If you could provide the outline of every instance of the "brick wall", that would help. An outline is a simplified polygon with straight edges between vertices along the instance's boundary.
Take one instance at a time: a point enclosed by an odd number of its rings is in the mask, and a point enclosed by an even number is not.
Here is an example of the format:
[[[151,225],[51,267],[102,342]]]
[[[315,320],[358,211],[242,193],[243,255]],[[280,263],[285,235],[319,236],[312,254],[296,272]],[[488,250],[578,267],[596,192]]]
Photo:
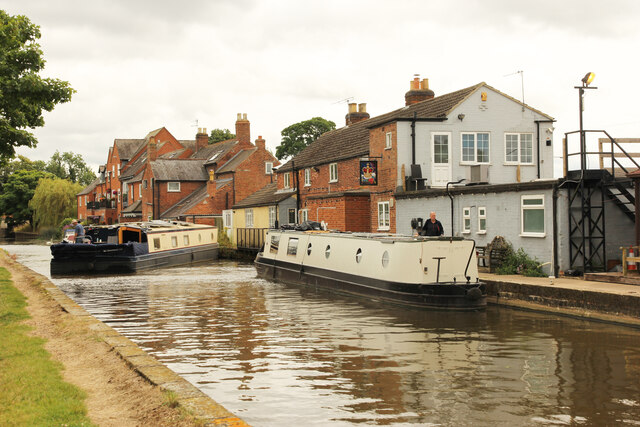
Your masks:
[[[370,132],[370,155],[378,161],[378,186],[372,192],[370,203],[370,231],[378,231],[378,203],[388,201],[390,208],[390,227],[388,231],[392,233],[396,233],[396,205],[393,194],[397,184],[397,123],[393,123],[373,129]],[[386,148],[386,137],[387,133],[391,133],[391,148]]]

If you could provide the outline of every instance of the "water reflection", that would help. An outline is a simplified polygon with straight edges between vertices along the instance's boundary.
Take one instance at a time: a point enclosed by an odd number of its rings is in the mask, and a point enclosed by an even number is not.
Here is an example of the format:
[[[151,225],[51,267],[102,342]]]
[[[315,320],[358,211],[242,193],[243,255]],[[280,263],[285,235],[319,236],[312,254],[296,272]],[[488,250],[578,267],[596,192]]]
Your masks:
[[[193,268],[175,268],[144,274],[106,278],[61,278],[53,281],[94,315],[120,331],[231,410],[255,426],[301,425],[640,425],[640,331],[608,325],[492,307],[481,313],[436,313],[386,307],[259,280],[252,265],[222,262]],[[25,263],[44,274],[48,268],[48,253],[37,247],[14,247]]]

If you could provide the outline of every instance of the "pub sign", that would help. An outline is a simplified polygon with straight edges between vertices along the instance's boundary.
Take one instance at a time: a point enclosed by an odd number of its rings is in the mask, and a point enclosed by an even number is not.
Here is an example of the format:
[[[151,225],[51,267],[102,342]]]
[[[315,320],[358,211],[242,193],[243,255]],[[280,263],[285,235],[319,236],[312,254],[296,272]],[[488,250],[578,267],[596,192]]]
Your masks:
[[[360,185],[378,185],[377,174],[377,161],[373,160],[367,160],[363,161],[360,161]]]

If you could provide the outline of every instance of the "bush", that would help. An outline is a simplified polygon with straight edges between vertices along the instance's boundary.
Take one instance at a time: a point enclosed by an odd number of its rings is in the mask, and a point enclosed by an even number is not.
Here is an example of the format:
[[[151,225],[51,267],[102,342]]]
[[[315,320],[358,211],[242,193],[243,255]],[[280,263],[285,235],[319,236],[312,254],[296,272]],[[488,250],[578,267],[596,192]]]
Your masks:
[[[536,259],[532,259],[526,253],[523,248],[519,248],[515,253],[512,249],[508,252],[502,266],[497,270],[497,274],[507,275],[508,274],[521,274],[528,277],[544,277],[545,275],[542,271],[541,265]]]
[[[224,248],[228,248],[232,247],[232,243],[224,229],[221,229],[218,233],[218,243],[220,247]]]

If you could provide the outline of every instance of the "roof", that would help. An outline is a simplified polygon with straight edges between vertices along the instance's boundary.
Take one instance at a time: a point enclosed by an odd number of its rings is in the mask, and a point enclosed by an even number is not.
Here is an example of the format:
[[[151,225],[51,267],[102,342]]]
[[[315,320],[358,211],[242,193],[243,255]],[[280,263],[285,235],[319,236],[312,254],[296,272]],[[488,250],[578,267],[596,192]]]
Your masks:
[[[206,171],[202,166],[202,159],[174,159],[170,160],[164,159],[159,159],[150,163],[154,178],[159,181],[208,181],[208,176]]]
[[[178,141],[185,149],[189,149],[193,151],[195,151],[196,143],[196,141],[194,140],[178,140]]]
[[[275,182],[267,185],[261,189],[234,205],[233,208],[244,208],[275,205],[282,201],[291,197],[295,194],[291,192],[281,193],[283,192],[277,193],[277,185]]]
[[[199,188],[186,197],[181,200],[174,205],[169,208],[168,210],[161,214],[161,218],[177,218],[182,215],[183,215],[189,210],[201,203],[206,199],[210,197],[207,191],[207,185],[205,184]]]
[[[98,178],[93,181],[80,192],[76,194],[79,196],[82,195],[90,194],[100,182],[101,181],[100,178]]]
[[[133,203],[126,208],[122,210],[122,214],[127,213],[141,212],[141,201],[139,198],[139,200]]]
[[[134,154],[138,152],[145,142],[145,139],[115,139],[114,143],[118,150],[118,154],[121,161],[126,161],[132,158]]]
[[[452,111],[481,87],[486,87],[552,120],[553,118],[530,107],[482,82],[476,85],[420,102],[338,129],[324,133],[320,137],[292,159],[278,169],[280,171],[292,170],[292,160],[297,168],[302,168],[361,156],[369,154],[369,129],[388,123],[401,120],[411,120],[415,115],[418,120],[445,120]]]
[[[208,145],[192,155],[191,158],[196,159],[201,159],[206,160],[204,164],[211,164],[216,162],[220,158],[234,147],[238,142],[237,140],[228,140]]]
[[[141,171],[142,167],[146,164],[147,156],[146,151],[140,155],[135,161],[131,163],[126,165],[121,172],[120,180],[122,181],[135,175]]]
[[[242,150],[237,153],[228,161],[220,168],[216,170],[216,174],[235,171],[238,166],[254,153],[258,150],[256,148],[246,150]]]

